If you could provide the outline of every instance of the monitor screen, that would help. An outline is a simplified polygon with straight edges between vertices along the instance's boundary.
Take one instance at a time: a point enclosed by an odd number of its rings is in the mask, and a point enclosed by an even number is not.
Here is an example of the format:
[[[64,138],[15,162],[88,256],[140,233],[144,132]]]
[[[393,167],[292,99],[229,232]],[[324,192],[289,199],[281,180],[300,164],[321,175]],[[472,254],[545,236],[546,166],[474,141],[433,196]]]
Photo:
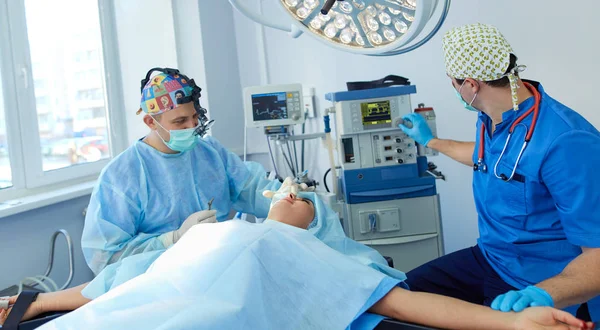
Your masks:
[[[253,120],[256,121],[287,119],[288,117],[287,101],[286,92],[276,92],[278,93],[256,94],[252,94],[252,100]]]
[[[363,103],[361,104],[362,122],[364,126],[370,125],[387,124],[391,124],[391,116],[390,101],[379,101],[381,102]]]

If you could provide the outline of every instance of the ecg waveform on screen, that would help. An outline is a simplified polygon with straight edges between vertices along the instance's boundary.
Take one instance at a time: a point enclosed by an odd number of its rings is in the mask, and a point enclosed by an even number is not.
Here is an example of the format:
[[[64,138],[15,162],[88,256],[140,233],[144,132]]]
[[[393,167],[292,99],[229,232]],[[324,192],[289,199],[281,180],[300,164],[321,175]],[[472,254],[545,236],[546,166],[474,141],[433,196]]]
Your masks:
[[[287,119],[288,117],[287,109],[287,105],[285,93],[279,93],[275,94],[271,94],[256,96],[254,96],[252,101],[253,115],[253,119],[256,121],[268,120]]]
[[[254,115],[256,119],[257,117],[262,118],[281,119],[285,118],[286,111],[284,110],[286,109],[275,109],[274,110],[268,109],[264,109],[262,112],[260,109],[256,109]]]

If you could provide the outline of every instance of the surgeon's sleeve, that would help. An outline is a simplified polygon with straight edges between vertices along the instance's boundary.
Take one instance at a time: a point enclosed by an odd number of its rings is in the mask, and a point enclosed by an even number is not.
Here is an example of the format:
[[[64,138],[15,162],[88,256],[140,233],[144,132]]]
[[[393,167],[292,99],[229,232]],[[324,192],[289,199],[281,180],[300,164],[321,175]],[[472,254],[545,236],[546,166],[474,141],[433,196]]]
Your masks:
[[[600,137],[593,133],[582,131],[571,131],[558,136],[547,152],[541,170],[542,179],[546,185],[552,197],[560,215],[560,219],[568,240],[573,244],[580,246],[594,248],[600,247],[600,196],[600,175],[598,175],[598,168],[600,164]]]
[[[158,238],[159,234],[147,234],[138,232],[138,227],[144,216],[141,206],[121,191],[108,183],[100,182],[94,189],[88,206],[82,238],[82,249],[86,262],[96,276],[108,265],[123,259],[128,256],[144,252],[165,249],[163,242]]]
[[[266,177],[266,172],[261,164],[254,162],[243,162],[237,155],[223,147],[217,140],[211,137],[205,138],[218,152],[225,166],[227,174],[230,192],[230,199],[233,205],[234,210],[254,215],[258,218],[266,218],[269,210],[270,200],[263,196],[262,192],[266,190],[278,190],[281,184],[278,180],[268,180]]]

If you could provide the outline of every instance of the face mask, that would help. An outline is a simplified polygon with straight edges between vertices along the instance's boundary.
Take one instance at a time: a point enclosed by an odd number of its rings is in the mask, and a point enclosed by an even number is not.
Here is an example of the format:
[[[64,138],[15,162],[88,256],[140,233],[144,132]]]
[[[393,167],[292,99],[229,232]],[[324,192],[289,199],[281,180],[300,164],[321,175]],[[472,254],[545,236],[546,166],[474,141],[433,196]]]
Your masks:
[[[455,90],[456,95],[457,97],[465,108],[470,111],[479,112],[479,110],[472,106],[472,104],[476,98],[478,94],[476,92],[473,98],[469,104],[466,103],[462,97],[460,93],[461,90],[465,82],[464,80],[458,91]]]
[[[198,141],[198,137],[195,133],[196,129],[201,125],[199,124],[194,128],[175,130],[167,130],[160,124],[155,120],[158,125],[170,134],[170,138],[168,142],[167,142],[157,133],[159,137],[168,148],[174,151],[180,152],[184,152],[193,149],[196,145]]]

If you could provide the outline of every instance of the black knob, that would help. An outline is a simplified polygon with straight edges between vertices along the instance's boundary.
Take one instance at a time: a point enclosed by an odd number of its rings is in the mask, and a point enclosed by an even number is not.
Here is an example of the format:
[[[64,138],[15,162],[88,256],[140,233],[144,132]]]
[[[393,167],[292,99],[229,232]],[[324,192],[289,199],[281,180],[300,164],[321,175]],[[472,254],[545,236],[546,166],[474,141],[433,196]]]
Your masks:
[[[403,150],[401,148],[397,148],[396,151],[398,153],[403,153]]]
[[[404,141],[400,138],[396,138],[395,141],[396,143],[400,143]]]
[[[400,164],[404,163],[403,159],[397,159],[397,163]]]

